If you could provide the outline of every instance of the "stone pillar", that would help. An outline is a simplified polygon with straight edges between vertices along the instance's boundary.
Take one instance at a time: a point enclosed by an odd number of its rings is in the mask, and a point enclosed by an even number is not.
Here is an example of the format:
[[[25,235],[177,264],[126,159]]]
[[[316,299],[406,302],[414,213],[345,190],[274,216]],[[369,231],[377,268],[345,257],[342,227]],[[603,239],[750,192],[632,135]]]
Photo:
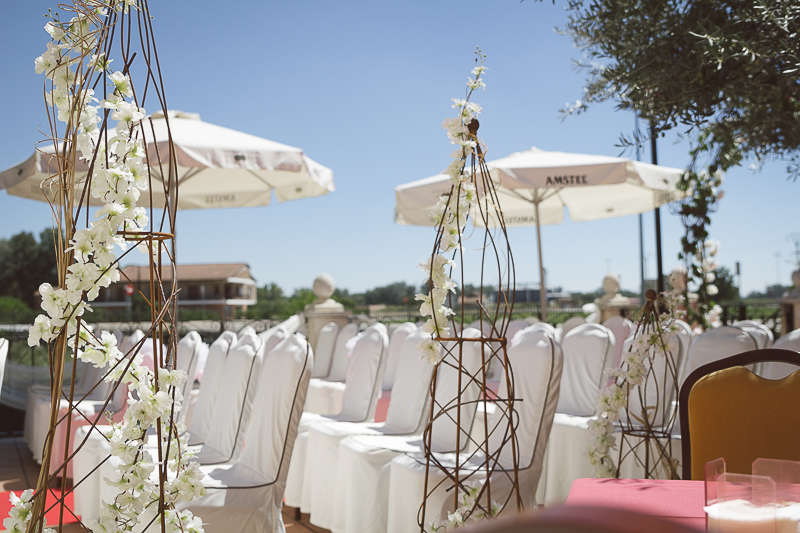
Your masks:
[[[321,274],[315,280],[313,286],[313,292],[318,297],[316,301],[306,306],[304,312],[306,318],[306,322],[309,342],[314,350],[315,349],[319,332],[324,326],[330,322],[335,322],[340,328],[347,324],[351,316],[350,312],[345,310],[342,305],[331,298],[335,290],[334,282],[331,276],[327,274]]]
[[[800,328],[800,269],[792,272],[792,284],[796,287],[792,291],[785,294],[778,300],[781,306],[782,324],[782,335],[783,335]]]
[[[614,316],[630,317],[637,306],[633,303],[631,299],[618,294],[620,287],[619,277],[615,274],[607,274],[603,280],[602,287],[605,293],[604,295],[594,301],[600,312],[600,323],[601,323]]]

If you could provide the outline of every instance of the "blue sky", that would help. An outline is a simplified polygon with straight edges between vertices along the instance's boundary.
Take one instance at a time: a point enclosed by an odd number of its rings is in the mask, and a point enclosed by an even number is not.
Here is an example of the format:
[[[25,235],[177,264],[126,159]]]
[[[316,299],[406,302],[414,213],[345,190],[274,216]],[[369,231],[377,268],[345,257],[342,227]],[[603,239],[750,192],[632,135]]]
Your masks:
[[[612,103],[593,108],[586,114],[561,120],[558,109],[581,96],[585,76],[569,62],[581,56],[568,37],[553,31],[567,20],[561,3],[509,0],[331,1],[315,0],[150,3],[169,108],[200,113],[203,120],[302,148],[309,156],[334,170],[337,191],[327,196],[256,208],[178,212],[178,262],[248,262],[259,284],[275,281],[288,292],[309,285],[320,272],[332,274],[338,286],[356,292],[397,281],[419,284],[422,275],[415,265],[431,251],[434,229],[393,224],[394,186],[438,173],[446,166],[451,149],[440,123],[451,114],[450,98],[462,96],[476,45],[487,54],[486,89],[473,99],[482,105],[481,134],[492,159],[535,146],[547,150],[619,155],[618,135],[634,130],[633,114],[615,111]],[[788,284],[795,250],[787,235],[800,229],[796,208],[800,184],[786,180],[785,163],[775,162],[755,174],[746,167],[728,173],[723,188],[726,194],[712,220],[711,235],[722,243],[718,261],[728,268],[741,261],[744,293],[779,281]],[[44,16],[53,1],[4,2],[0,8],[0,71],[4,72],[0,89],[0,168],[6,168],[28,157],[47,126],[42,94],[43,78],[33,72],[33,61],[45,48]],[[637,289],[639,282],[638,218],[634,216],[602,221],[564,224],[542,228],[545,264],[550,284],[581,292],[596,289],[608,271],[621,275],[623,287]],[[0,237],[48,228],[52,221],[47,204],[10,196],[0,191]],[[519,283],[539,281],[534,228],[515,228],[509,232]],[[677,217],[662,207],[665,272],[676,266],[682,228]],[[659,140],[659,163],[684,168],[689,147],[672,135]],[[650,277],[655,275],[653,215],[645,214],[645,249]]]

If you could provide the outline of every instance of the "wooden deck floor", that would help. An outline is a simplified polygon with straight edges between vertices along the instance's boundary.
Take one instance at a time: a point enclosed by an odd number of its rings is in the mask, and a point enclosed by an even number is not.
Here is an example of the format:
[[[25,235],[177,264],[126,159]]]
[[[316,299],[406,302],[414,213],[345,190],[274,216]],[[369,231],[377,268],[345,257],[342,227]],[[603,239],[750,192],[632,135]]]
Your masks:
[[[26,444],[21,436],[0,437],[0,491],[23,490],[34,487],[38,478],[40,467],[34,460]],[[328,533],[328,531],[309,524],[308,515],[302,515],[300,520],[295,520],[295,509],[284,507],[282,516],[288,533],[304,533],[308,532],[321,533]],[[79,524],[65,524],[61,533],[83,533],[87,531]],[[0,517],[1,524],[5,517]]]

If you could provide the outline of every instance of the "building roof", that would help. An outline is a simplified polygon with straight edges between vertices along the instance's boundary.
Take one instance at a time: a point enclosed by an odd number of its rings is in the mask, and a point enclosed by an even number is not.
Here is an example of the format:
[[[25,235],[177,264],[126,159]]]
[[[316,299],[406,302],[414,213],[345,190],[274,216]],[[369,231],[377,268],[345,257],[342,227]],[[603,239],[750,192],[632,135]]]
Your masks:
[[[224,264],[205,264],[177,265],[179,281],[214,281],[225,280],[229,278],[241,278],[254,279],[249,272],[249,266],[245,263],[228,263]],[[149,266],[128,265],[122,269],[121,282],[127,282],[126,275],[132,282],[149,280]],[[162,281],[172,281],[172,266],[164,266],[162,273]]]

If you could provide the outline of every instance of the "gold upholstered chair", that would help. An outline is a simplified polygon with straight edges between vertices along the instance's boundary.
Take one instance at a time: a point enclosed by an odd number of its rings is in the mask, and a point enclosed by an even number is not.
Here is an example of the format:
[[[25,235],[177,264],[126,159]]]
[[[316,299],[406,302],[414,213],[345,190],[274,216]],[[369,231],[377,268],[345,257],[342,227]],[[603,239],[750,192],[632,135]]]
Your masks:
[[[800,461],[800,371],[779,380],[764,379],[751,372],[744,366],[764,362],[784,362],[800,367],[800,352],[777,349],[761,349],[741,353],[699,367],[685,379],[680,392],[680,410],[683,470],[683,479],[703,480],[705,463],[721,457],[725,459],[728,471],[750,475],[752,462],[759,458],[767,458]]]

